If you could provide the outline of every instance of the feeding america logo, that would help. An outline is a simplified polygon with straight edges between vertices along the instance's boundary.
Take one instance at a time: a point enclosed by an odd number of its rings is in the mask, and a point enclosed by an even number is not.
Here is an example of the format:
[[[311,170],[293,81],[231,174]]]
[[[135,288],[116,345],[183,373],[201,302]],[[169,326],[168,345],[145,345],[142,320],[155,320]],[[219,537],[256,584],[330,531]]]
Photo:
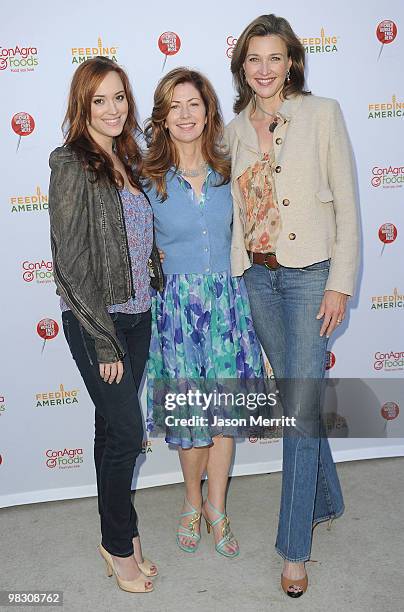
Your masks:
[[[24,195],[16,195],[10,196],[9,201],[11,208],[11,213],[29,212],[33,212],[48,211],[48,194],[42,192],[41,188],[37,185],[35,192],[36,193]]]
[[[332,35],[326,34],[324,27],[320,28],[320,36],[308,37],[304,37],[299,39],[302,45],[304,46],[306,53],[310,54],[323,53],[332,53],[338,51],[338,38],[336,35]]]
[[[48,407],[70,405],[79,403],[78,395],[79,393],[79,389],[65,389],[63,384],[60,384],[58,389],[54,391],[49,391],[38,393],[37,392],[35,400],[36,402],[35,407]]]
[[[98,36],[97,47],[81,47],[71,48],[72,64],[77,65],[84,62],[89,59],[99,56],[107,57],[113,61],[118,62],[117,55],[118,46],[104,46],[101,37]]]

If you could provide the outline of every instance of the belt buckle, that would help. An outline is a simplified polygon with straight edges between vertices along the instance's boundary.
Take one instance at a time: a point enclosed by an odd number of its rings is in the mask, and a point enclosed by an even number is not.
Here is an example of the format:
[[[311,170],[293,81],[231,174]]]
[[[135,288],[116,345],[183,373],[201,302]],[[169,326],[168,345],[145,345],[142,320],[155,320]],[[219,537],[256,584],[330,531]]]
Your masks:
[[[268,268],[266,269],[274,270],[278,268],[279,266],[279,264],[275,265],[276,266],[271,265],[271,264],[267,259],[268,256],[274,256],[276,260],[276,254],[271,252],[269,253],[267,253],[264,262],[264,266]]]

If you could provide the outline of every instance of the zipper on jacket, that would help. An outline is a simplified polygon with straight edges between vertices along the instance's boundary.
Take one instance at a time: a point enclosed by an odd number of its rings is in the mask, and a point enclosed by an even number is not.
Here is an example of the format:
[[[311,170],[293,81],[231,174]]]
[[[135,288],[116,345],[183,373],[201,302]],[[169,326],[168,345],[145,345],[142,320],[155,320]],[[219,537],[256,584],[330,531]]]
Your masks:
[[[69,284],[61,272],[57,262],[57,250],[54,238],[52,236],[52,240],[55,251],[55,260],[54,262],[56,274],[59,278],[63,287],[71,302],[81,314],[83,318],[88,324],[91,327],[97,331],[102,335],[106,336],[112,345],[119,359],[122,360],[124,355],[113,337],[108,330],[91,318],[91,314],[88,312],[74,295]]]
[[[127,261],[128,261],[130,285],[129,290],[130,297],[134,298],[135,294],[133,276],[129,248],[125,222],[124,220],[123,205],[119,192],[115,187],[116,194],[118,198],[119,203],[118,210],[122,228],[124,229],[125,241],[127,252]]]
[[[107,271],[109,290],[110,292],[111,304],[115,304],[116,302],[112,285],[111,278],[111,272],[109,259],[108,255],[107,248],[105,233],[106,226],[105,215],[104,202],[102,198],[98,181],[97,182],[97,186],[100,203],[101,212],[102,230],[104,246]]]

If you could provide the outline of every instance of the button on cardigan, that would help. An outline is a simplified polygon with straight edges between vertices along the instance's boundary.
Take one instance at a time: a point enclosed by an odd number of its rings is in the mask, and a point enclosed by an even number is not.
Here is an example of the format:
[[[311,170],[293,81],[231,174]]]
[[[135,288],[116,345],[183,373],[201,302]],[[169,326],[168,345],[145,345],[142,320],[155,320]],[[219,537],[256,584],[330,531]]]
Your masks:
[[[147,193],[153,209],[154,217],[156,241],[158,248],[164,251],[165,257],[162,267],[165,274],[207,274],[218,272],[230,271],[231,222],[232,224],[233,207],[230,184],[220,185],[221,177],[213,171],[209,172],[205,187],[205,197],[202,204],[190,198],[175,172],[170,170],[167,175],[167,199],[163,202],[153,187]]]

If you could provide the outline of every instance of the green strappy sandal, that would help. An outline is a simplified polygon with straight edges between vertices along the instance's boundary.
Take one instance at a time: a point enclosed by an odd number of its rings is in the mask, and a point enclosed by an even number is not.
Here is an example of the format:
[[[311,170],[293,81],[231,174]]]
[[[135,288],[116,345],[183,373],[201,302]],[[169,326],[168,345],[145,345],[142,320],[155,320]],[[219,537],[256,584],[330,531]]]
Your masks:
[[[219,511],[212,505],[208,499],[206,501],[212,511],[216,512],[220,516],[215,521],[211,521],[204,515],[205,520],[206,522],[207,532],[210,533],[211,529],[217,525],[221,521],[223,521],[222,532],[222,537],[220,541],[216,544],[215,548],[218,553],[226,557],[233,558],[238,556],[239,552],[238,543],[232,532],[230,528],[230,522],[228,517],[226,514]],[[237,549],[231,553],[225,550],[225,546],[229,543],[237,543]]]
[[[181,519],[188,516],[191,517],[187,527],[180,523],[177,530],[176,540],[178,545],[180,549],[186,552],[191,553],[195,552],[198,547],[199,542],[201,537],[200,534],[195,531],[195,525],[199,522],[201,517],[201,513],[196,510],[190,503],[186,498],[185,502],[192,510],[188,512],[181,513],[179,518]],[[192,546],[183,544],[180,539],[182,537],[186,537],[191,539],[195,541],[195,544]]]

